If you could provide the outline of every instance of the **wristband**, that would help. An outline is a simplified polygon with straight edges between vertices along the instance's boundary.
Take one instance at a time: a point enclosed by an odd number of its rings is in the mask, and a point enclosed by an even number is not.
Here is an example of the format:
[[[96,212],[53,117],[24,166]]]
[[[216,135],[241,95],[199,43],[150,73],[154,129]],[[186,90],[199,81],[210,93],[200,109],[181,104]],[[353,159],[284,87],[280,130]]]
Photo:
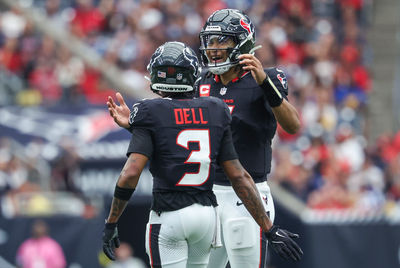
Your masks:
[[[276,87],[268,76],[268,74],[265,79],[261,85],[259,86],[262,88],[268,102],[271,107],[275,107],[279,106],[283,102],[283,98],[281,93]]]
[[[115,197],[122,200],[127,201],[129,200],[133,193],[135,189],[136,188],[122,188],[117,185],[115,186],[114,197]]]
[[[266,232],[265,233],[266,237],[269,239],[270,239],[272,234],[275,233],[276,230],[280,228],[278,227],[280,226],[274,225]]]
[[[115,229],[115,228],[117,225],[117,223],[107,223],[107,220],[105,224],[105,229],[107,229],[111,230]]]

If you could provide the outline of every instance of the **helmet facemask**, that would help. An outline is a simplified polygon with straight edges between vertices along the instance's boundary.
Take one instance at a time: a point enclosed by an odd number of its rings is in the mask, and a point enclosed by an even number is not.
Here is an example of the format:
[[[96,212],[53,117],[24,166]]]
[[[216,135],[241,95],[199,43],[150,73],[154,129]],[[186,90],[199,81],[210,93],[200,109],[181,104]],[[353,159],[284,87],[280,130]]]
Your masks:
[[[217,74],[222,74],[229,70],[232,66],[237,65],[239,61],[237,57],[240,53],[235,36],[231,35],[213,34],[209,33],[200,36],[201,44],[200,50],[202,51],[202,59],[206,66],[212,73]],[[225,56],[227,58],[223,61],[222,61]]]

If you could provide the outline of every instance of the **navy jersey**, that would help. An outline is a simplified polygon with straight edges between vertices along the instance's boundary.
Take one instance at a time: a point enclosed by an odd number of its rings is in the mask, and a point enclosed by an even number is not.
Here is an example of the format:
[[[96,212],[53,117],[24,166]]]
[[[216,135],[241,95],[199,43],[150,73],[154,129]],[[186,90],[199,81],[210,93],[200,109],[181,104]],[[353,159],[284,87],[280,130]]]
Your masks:
[[[150,158],[150,171],[153,176],[153,200],[152,209],[156,211],[164,211],[175,210],[196,203],[207,205],[216,205],[215,197],[211,191],[215,176],[215,172],[218,161],[237,159],[232,143],[229,125],[231,118],[228,107],[220,100],[216,98],[176,99],[168,98],[143,100],[134,105],[131,112],[130,121],[133,135],[128,150],[128,154],[133,152],[144,154]],[[222,150],[231,144],[232,150],[227,149]]]
[[[250,72],[246,72],[240,78],[236,78],[227,84],[226,86],[221,83],[218,76],[207,73],[202,73],[201,78],[197,86],[198,95],[202,97],[213,96],[222,99],[229,107],[232,117],[232,121],[231,126],[234,144],[237,153],[240,161],[253,178],[255,182],[265,181],[270,170],[271,166],[271,142],[276,130],[277,123],[273,113],[263,93],[262,89],[255,81]],[[288,84],[284,72],[276,68],[269,68],[264,70],[282,94],[287,100],[288,90]],[[223,185],[229,185],[230,184],[221,169],[217,169],[216,179],[215,183]]]

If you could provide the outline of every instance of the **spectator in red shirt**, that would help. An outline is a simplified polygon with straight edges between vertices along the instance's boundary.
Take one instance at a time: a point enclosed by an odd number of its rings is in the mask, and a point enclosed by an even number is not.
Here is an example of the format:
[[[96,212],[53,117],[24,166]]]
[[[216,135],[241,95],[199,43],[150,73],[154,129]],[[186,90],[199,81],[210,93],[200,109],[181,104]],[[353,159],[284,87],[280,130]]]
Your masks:
[[[0,50],[0,65],[1,65],[5,66],[8,70],[12,72],[17,73],[21,71],[22,65],[21,56],[18,49],[18,40],[14,38],[7,38],[3,46]]]
[[[77,7],[75,10],[75,16],[71,23],[71,31],[77,36],[82,38],[87,36],[91,32],[95,32],[99,31],[103,28],[104,22],[104,16],[97,8],[93,7],[93,0],[77,0]]]

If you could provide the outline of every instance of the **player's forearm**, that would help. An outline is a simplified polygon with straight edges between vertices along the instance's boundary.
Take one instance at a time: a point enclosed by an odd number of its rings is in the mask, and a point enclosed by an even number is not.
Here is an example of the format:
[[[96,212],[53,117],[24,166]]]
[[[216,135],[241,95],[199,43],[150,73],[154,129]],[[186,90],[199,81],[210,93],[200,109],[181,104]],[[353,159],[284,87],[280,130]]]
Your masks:
[[[242,201],[246,208],[260,227],[265,231],[268,231],[272,226],[272,222],[268,217],[262,203],[261,198],[256,187],[254,183],[251,179],[243,179],[237,180],[232,185],[235,191],[238,196]]]
[[[147,161],[147,157],[139,154],[132,153],[129,156],[121,172],[114,190],[114,195],[110,211],[107,222],[114,223],[118,221],[124,210],[137,185],[139,178],[144,167]]]
[[[127,170],[125,169],[127,166],[126,164],[121,173],[115,188],[114,196],[113,198],[109,216],[106,222],[113,223],[117,222],[119,218],[122,214],[128,202],[136,187],[140,174],[133,176],[126,176]],[[127,161],[129,162],[130,157]]]
[[[133,188],[132,185],[128,182],[130,182],[129,178],[123,176],[124,172],[121,172],[120,176],[114,190],[114,197],[113,197],[109,215],[107,219],[108,224],[109,223],[116,223],[119,219],[126,207],[129,200],[135,189],[136,185]]]
[[[296,110],[287,100],[283,100],[282,104],[276,107],[271,108],[274,114],[274,115],[278,122],[286,132],[290,134],[294,134],[297,133],[300,128],[300,121],[299,116]]]
[[[112,203],[109,215],[107,219],[107,222],[110,223],[116,223],[119,219],[125,209],[128,202],[128,200],[122,200],[118,198],[114,197],[113,198]]]
[[[264,231],[268,231],[273,225],[271,221],[267,215],[262,202],[257,188],[254,182],[249,174],[244,170],[239,161],[235,161],[236,169],[239,171],[238,175],[230,177],[231,184],[235,191],[237,195],[242,201],[246,208],[258,224]]]

